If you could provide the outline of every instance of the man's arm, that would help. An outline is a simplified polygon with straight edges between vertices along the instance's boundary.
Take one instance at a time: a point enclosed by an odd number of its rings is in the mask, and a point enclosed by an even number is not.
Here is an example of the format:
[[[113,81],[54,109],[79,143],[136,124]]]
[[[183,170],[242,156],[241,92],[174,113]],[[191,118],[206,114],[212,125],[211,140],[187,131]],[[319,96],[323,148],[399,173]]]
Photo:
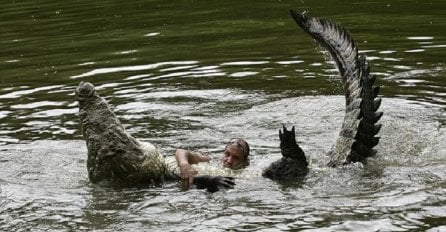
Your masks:
[[[180,170],[180,176],[182,180],[182,185],[184,189],[189,189],[190,184],[193,183],[193,178],[196,174],[197,176],[197,171],[190,166],[193,164],[197,164],[201,162],[208,162],[212,159],[208,156],[204,155],[200,152],[182,149],[177,149],[175,155],[176,161],[178,166]]]

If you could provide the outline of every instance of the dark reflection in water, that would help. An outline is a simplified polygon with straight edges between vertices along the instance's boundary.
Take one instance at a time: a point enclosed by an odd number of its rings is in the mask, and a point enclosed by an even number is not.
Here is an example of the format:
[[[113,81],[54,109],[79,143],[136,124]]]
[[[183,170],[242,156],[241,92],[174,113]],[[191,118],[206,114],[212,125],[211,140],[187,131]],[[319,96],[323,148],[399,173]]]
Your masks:
[[[12,231],[41,230],[135,230],[146,229],[179,231],[188,230],[267,230],[314,229],[320,231],[369,231],[444,230],[445,212],[445,114],[446,35],[445,2],[440,0],[422,1],[271,1],[267,2],[201,1],[82,1],[60,2],[46,0],[35,2],[11,1],[3,3],[0,12],[0,168],[0,230]],[[218,154],[229,137],[243,136],[250,142],[255,153],[248,171],[260,169],[279,157],[277,131],[283,124],[296,126],[298,139],[311,161],[311,172],[303,183],[278,184],[264,179],[241,179],[234,190],[210,195],[200,191],[181,192],[176,183],[170,183],[161,189],[131,189],[119,190],[99,188],[88,183],[85,167],[86,149],[81,135],[73,92],[79,81],[93,81],[101,95],[109,101],[130,132],[143,140],[154,142],[169,156],[178,147],[188,147],[206,150]],[[340,169],[325,169],[326,157],[340,126],[343,112],[342,86],[333,65],[301,30],[295,26],[288,14],[289,9],[309,10],[310,14],[335,19],[347,27],[359,44],[361,53],[366,53],[382,87],[384,116],[378,155],[365,166],[355,165]]]
[[[284,1],[265,3],[252,3],[246,0],[242,3],[164,2],[143,1],[124,3],[109,1],[98,3],[93,2],[59,3],[48,1],[39,4],[20,2],[11,2],[3,5],[0,24],[2,31],[0,44],[3,56],[0,85],[0,118],[2,122],[1,140],[5,143],[26,140],[80,138],[77,128],[76,106],[73,102],[72,90],[81,79],[103,85],[105,95],[113,98],[115,104],[141,100],[140,95],[146,93],[155,96],[160,89],[173,93],[189,90],[240,89],[250,94],[264,94],[267,99],[319,94],[338,94],[342,92],[333,67],[325,63],[309,38],[296,28],[287,13],[290,8],[309,9],[312,14],[330,17],[341,22],[352,32],[373,65],[372,71],[378,75],[384,96],[401,97],[444,105],[444,82],[445,66],[443,60],[446,44],[443,29],[446,25],[443,11],[444,3],[438,0],[420,3],[401,1],[390,3],[383,1],[368,2],[334,1],[295,3]],[[132,120],[132,124],[151,121],[167,129],[160,132],[165,133],[176,126],[173,118],[162,120],[144,117],[139,120]],[[239,102],[240,107],[249,107],[257,102]],[[163,95],[169,101],[179,99]],[[229,108],[222,105],[223,112]],[[127,95],[125,90],[133,91]]]

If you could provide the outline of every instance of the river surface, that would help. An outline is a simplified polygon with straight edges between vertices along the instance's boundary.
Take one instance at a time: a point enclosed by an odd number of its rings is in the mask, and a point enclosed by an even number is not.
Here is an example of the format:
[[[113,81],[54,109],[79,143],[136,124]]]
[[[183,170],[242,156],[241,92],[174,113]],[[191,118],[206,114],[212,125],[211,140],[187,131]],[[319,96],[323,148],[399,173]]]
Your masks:
[[[0,231],[288,231],[446,231],[446,4],[445,0],[347,1],[250,1],[167,1],[151,0],[129,1],[4,1],[0,12]],[[139,189],[110,189],[89,184],[86,168],[86,147],[81,134],[73,91],[81,80],[96,84],[98,93],[107,99],[130,133],[142,140],[157,144],[167,156],[180,147],[208,151],[217,159],[229,138],[241,136],[249,142],[253,151],[247,172],[261,169],[280,157],[278,131],[283,125],[296,127],[296,136],[310,163],[310,172],[303,182],[279,183],[255,176],[237,179],[236,188],[211,194],[200,190],[181,191],[178,183],[168,183],[161,188]],[[318,47],[290,18],[289,9],[308,10],[311,15],[333,18],[348,28],[372,64],[372,72],[378,76],[377,84],[381,86],[383,116],[377,155],[364,165],[354,164],[338,168],[328,168],[326,154],[334,143],[342,122],[344,106],[342,87],[336,71]]]

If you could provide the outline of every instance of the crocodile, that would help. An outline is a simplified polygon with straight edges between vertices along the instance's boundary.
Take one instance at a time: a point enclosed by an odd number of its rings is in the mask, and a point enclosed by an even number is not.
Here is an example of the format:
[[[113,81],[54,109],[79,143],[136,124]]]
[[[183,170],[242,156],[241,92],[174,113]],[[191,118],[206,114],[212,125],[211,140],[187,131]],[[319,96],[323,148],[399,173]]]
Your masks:
[[[87,165],[88,176],[90,181],[95,184],[110,186],[127,187],[135,187],[160,186],[167,181],[172,180],[180,180],[180,176],[176,173],[174,168],[170,167],[157,147],[147,142],[142,142],[128,133],[123,126],[118,118],[110,108],[107,102],[96,93],[94,85],[88,82],[80,82],[75,91],[75,95],[79,104],[79,117],[83,136],[86,142],[88,152]],[[202,175],[194,178],[193,181],[197,188],[206,189],[211,192],[217,191],[221,188],[231,188],[234,184],[232,177]]]
[[[366,54],[359,55],[357,44],[353,39],[349,32],[338,23],[329,19],[308,16],[306,12],[301,13],[291,10],[291,16],[300,28],[307,33],[319,44],[328,51],[335,62],[342,80],[345,97],[346,108],[342,126],[335,144],[328,154],[329,159],[328,166],[333,167],[356,162],[365,162],[368,157],[374,156],[377,152],[374,148],[379,142],[377,135],[382,125],[377,123],[384,113],[379,110],[381,99],[378,95],[381,87],[373,85],[376,79],[375,75],[370,74],[370,64],[366,61]],[[308,163],[305,154],[296,142],[294,126],[289,132],[284,125],[283,132],[279,131],[281,153],[282,157],[268,166],[262,173],[264,177],[277,180],[284,180],[293,179],[305,176],[308,171]]]

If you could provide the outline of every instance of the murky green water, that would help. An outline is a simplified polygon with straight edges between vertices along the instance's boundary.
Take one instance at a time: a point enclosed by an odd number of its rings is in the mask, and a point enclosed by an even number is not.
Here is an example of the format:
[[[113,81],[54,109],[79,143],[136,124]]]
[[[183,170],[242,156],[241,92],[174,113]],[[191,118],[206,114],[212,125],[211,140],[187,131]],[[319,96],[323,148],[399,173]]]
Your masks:
[[[81,230],[116,231],[145,230],[168,231],[274,230],[361,231],[446,231],[446,128],[446,63],[446,3],[442,1],[399,1],[211,1],[100,1],[10,1],[3,3],[0,12],[0,230],[9,231]],[[249,141],[254,152],[249,169],[261,169],[280,156],[278,130],[283,125],[296,125],[298,141],[306,152],[311,170],[304,183],[283,185],[258,177],[238,180],[236,188],[211,195],[197,190],[182,192],[176,183],[169,183],[164,188],[115,190],[100,188],[89,183],[86,170],[86,148],[80,132],[73,92],[79,81],[92,81],[111,104],[130,132],[143,140],[157,144],[169,155],[178,147],[197,148],[219,154],[228,138],[241,135]],[[366,166],[354,165],[337,169],[326,168],[327,154],[335,140],[343,115],[342,88],[332,66],[327,63],[310,38],[295,26],[288,13],[289,9],[309,10],[311,15],[328,17],[337,20],[347,27],[359,44],[361,52],[366,53],[382,87],[384,117],[378,154]]]

